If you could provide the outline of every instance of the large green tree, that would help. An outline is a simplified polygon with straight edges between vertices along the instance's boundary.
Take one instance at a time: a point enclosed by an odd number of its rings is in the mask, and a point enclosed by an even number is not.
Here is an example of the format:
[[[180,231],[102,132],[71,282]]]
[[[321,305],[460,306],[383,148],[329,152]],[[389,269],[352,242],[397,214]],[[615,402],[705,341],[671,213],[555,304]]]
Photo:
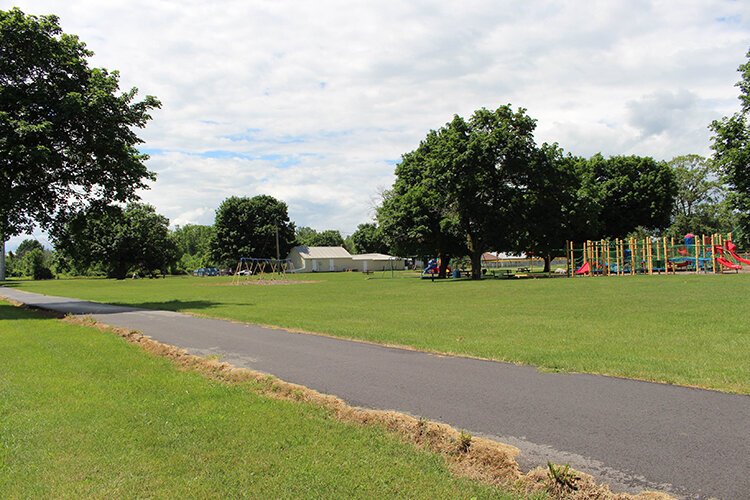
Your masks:
[[[32,239],[24,239],[19,245],[16,250],[15,255],[16,257],[21,258],[28,252],[37,249],[44,252],[44,247],[38,240]]]
[[[738,67],[741,77],[737,85],[740,90],[740,110],[733,115],[713,122],[710,127],[714,133],[712,148],[714,152],[714,159],[722,174],[722,178],[729,188],[728,200],[735,212],[736,225],[735,238],[746,246],[750,245],[750,50],[746,55],[748,61]]]
[[[309,227],[303,226],[296,231],[296,240],[300,245],[309,246],[344,246],[344,239],[338,230],[328,230],[318,231]]]
[[[582,181],[599,207],[599,220],[600,228],[598,237],[624,237],[638,227],[650,229],[664,229],[669,226],[673,210],[677,188],[673,171],[666,162],[657,161],[650,157],[628,156],[613,156],[605,159],[600,153],[588,160]]]
[[[234,264],[241,258],[276,258],[277,230],[278,234],[279,257],[284,258],[296,242],[294,224],[289,220],[287,204],[269,195],[259,195],[254,197],[232,197],[225,199],[216,211],[215,226],[215,236],[212,242],[212,256],[219,264],[227,266]]]
[[[377,211],[377,220],[383,235],[391,249],[399,255],[420,256],[438,256],[441,260],[440,276],[444,278],[450,257],[454,255],[465,255],[466,251],[465,240],[458,229],[458,219],[454,209],[443,201],[449,196],[446,184],[437,176],[433,174],[432,158],[438,154],[437,150],[441,139],[437,131],[430,131],[417,149],[403,155],[402,160],[396,167],[396,180],[392,188],[383,193],[383,200]]]
[[[675,157],[668,163],[674,173],[677,189],[672,223],[668,231],[669,236],[681,237],[689,232],[697,234],[708,234],[731,231],[731,211],[727,210],[727,206],[724,199],[723,184],[716,179],[713,166],[709,160],[699,155],[690,154]]]
[[[211,251],[211,246],[215,233],[214,226],[187,224],[183,226],[177,226],[171,234],[172,239],[175,243],[177,254],[176,271],[181,273],[188,272],[201,267],[207,267],[212,264]]]
[[[528,185],[529,169],[534,162],[537,150],[533,136],[535,122],[522,108],[515,111],[508,104],[495,110],[479,109],[467,121],[458,115],[438,131],[431,131],[417,150],[404,156],[396,171],[397,179],[393,189],[387,194],[377,220],[398,246],[405,239],[417,237],[421,244],[439,251],[449,243],[453,251],[471,257],[472,278],[481,279],[481,256],[487,249],[504,249],[515,246],[521,236],[524,192]]]
[[[721,194],[722,184],[712,177],[713,170],[709,161],[700,155],[691,154],[674,157],[668,164],[673,170],[677,187],[675,202],[675,213],[689,218],[697,212],[701,205],[717,202]]]
[[[357,229],[351,236],[354,252],[359,254],[370,253],[382,253],[387,254],[389,249],[381,230],[375,223],[364,223],[358,225]]]
[[[51,258],[51,252],[38,248],[34,248],[24,253],[19,263],[20,269],[22,275],[31,277],[35,280],[41,280],[52,279],[54,276],[49,266]]]
[[[600,229],[599,217],[600,207],[592,195],[590,187],[584,183],[587,162],[583,158],[567,155],[555,144],[551,145],[545,144],[536,152],[535,160],[529,167],[527,185],[524,191],[521,231],[522,235],[515,246],[510,249],[516,252],[527,252],[544,259],[544,271],[549,273],[551,260],[556,256],[565,255],[565,244],[567,240],[579,241],[596,237]]]
[[[76,213],[67,218],[67,223],[52,231],[56,249],[63,254],[76,270],[80,271],[95,266],[105,270],[108,277],[123,279],[130,273],[137,273],[143,275],[153,275],[158,271],[166,274],[167,268],[175,261],[176,250],[169,233],[169,222],[167,218],[157,213],[152,206],[140,203],[129,203],[124,209],[119,206],[94,206]]]
[[[331,246],[335,247],[344,245],[344,239],[341,234],[338,230],[324,230],[317,233],[311,240],[310,246]]]
[[[313,240],[317,235],[318,231],[313,228],[306,226],[302,226],[295,229],[296,241],[297,243],[304,246],[315,246],[311,244]]]
[[[4,279],[4,243],[11,236],[30,231],[34,226],[47,227],[62,213],[79,210],[91,200],[105,203],[135,199],[137,190],[147,187],[145,181],[155,179],[144,163],[148,156],[139,153],[136,147],[141,141],[133,129],[143,128],[150,119],[149,111],[161,105],[155,97],[147,96],[143,101],[135,102],[136,88],[120,93],[118,73],[88,66],[88,60],[93,54],[76,36],[62,33],[57,16],[32,16],[16,8],[0,12],[0,193],[0,279]]]

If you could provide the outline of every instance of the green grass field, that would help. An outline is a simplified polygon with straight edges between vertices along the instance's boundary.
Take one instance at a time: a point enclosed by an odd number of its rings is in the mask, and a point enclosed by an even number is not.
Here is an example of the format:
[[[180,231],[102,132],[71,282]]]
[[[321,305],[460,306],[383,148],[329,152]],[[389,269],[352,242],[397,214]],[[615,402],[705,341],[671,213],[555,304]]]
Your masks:
[[[115,335],[42,317],[0,301],[0,498],[118,498],[122,497],[257,498],[512,498],[508,493],[450,475],[443,457],[418,450],[375,427],[341,423],[319,406],[268,399],[253,392],[252,384],[237,386],[211,381],[193,372],[178,371],[169,361],[146,353]]]
[[[17,282],[10,284],[31,291],[141,307],[182,311],[254,323],[267,324],[387,344],[410,346],[420,349],[532,364],[548,370],[600,373],[750,394],[750,274],[697,276],[693,275],[565,279],[457,281],[450,280],[430,282],[399,273],[393,280],[377,272],[371,280],[358,273],[320,274],[293,277],[316,282],[281,286],[231,286],[228,278],[171,278],[164,280],[60,280],[44,282]]]

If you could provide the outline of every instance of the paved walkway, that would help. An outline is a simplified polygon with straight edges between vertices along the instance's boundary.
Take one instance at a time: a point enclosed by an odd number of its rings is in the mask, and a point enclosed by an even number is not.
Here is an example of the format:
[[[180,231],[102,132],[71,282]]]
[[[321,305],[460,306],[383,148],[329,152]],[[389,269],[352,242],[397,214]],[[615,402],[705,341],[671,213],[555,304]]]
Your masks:
[[[443,422],[517,446],[522,450],[519,461],[523,468],[546,464],[547,459],[590,473],[618,490],[660,489],[685,498],[750,498],[750,397],[594,375],[541,373],[532,367],[431,354],[217,320],[198,318],[178,313],[121,307],[29,293],[10,288],[0,288],[0,294],[27,304],[73,314],[90,314],[103,323],[139,330],[157,340],[182,347],[198,355],[219,354],[224,361],[263,372],[337,396],[354,405],[371,408],[392,409]]]

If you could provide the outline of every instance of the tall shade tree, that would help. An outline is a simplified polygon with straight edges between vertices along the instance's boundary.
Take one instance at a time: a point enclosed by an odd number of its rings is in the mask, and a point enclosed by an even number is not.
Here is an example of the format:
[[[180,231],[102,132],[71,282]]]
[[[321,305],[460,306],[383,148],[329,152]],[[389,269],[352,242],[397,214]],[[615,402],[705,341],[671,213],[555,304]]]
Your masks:
[[[365,223],[359,224],[356,230],[351,236],[352,243],[354,248],[354,252],[359,254],[370,253],[388,253],[389,249],[384,239],[382,232],[376,223]]]
[[[211,244],[215,232],[213,226],[191,224],[187,224],[183,226],[177,226],[171,234],[171,238],[175,244],[177,253],[177,272],[187,272],[202,267],[208,267],[211,263]]]
[[[221,265],[228,266],[234,264],[241,258],[275,258],[277,250],[276,244],[278,231],[279,257],[284,258],[295,243],[295,226],[289,219],[287,205],[282,201],[267,195],[261,195],[253,197],[232,197],[225,199],[216,211],[215,226],[215,236],[212,242],[212,256]]]
[[[296,241],[297,243],[304,246],[314,246],[312,243],[314,239],[317,235],[318,231],[310,227],[306,226],[302,226],[295,229]]]
[[[628,156],[614,156],[606,158],[598,154],[590,158],[584,175],[584,183],[599,206],[600,213],[599,220],[601,227],[598,237],[624,237],[636,228],[641,227],[651,230],[660,230],[669,227],[674,205],[677,188],[673,171],[666,163],[657,161],[650,157]]]
[[[32,16],[16,8],[0,12],[0,193],[0,279],[4,279],[4,243],[12,236],[29,231],[36,225],[47,228],[62,213],[79,210],[92,201],[103,203],[136,199],[137,189],[147,188],[146,181],[156,178],[144,165],[147,156],[139,153],[135,146],[142,142],[133,130],[143,128],[150,119],[149,111],[161,105],[156,98],[147,95],[143,101],[135,102],[136,88],[120,93],[118,72],[89,67],[88,60],[93,54],[76,36],[62,33],[57,16]]]
[[[715,178],[713,166],[709,160],[699,155],[690,154],[673,158],[669,163],[674,172],[677,189],[672,223],[668,232],[670,236],[679,237],[688,233],[703,234],[731,231],[731,211],[727,210],[723,192],[723,184]]]
[[[302,226],[296,232],[296,242],[301,245],[308,246],[343,246],[345,242],[341,234],[338,230],[330,230],[318,231],[310,227]]]
[[[733,115],[713,122],[710,127],[714,134],[712,146],[715,161],[722,174],[723,179],[730,189],[728,200],[732,207],[736,212],[736,238],[745,246],[750,245],[750,50],[746,55],[748,61],[738,67],[741,77],[737,85],[739,89],[740,110]]]
[[[444,278],[450,257],[454,255],[465,255],[466,251],[465,241],[458,229],[458,221],[455,210],[443,201],[448,197],[447,186],[432,171],[431,158],[437,154],[440,138],[437,131],[430,131],[417,149],[402,156],[402,161],[396,166],[396,180],[392,188],[384,192],[382,203],[377,210],[377,220],[383,235],[391,249],[399,255],[428,256],[437,256],[442,260],[438,275]]]
[[[26,253],[35,249],[42,251],[44,251],[44,247],[38,240],[32,239],[24,239],[19,245],[16,250],[15,257],[22,258]]]
[[[478,109],[468,121],[459,116],[437,131],[431,131],[417,150],[404,156],[396,171],[397,179],[393,189],[386,197],[378,217],[379,222],[386,232],[397,243],[411,237],[417,237],[420,243],[430,245],[437,250],[449,243],[454,251],[471,257],[473,279],[481,279],[481,256],[487,249],[504,249],[514,246],[521,236],[519,223],[523,212],[523,196],[528,183],[528,172],[535,159],[537,149],[533,137],[536,121],[527,116],[524,109],[514,111],[509,104],[493,110]]]
[[[308,246],[330,246],[335,247],[344,245],[344,239],[338,230],[324,230],[319,232],[318,232],[310,238]]]
[[[694,215],[701,205],[708,203],[716,203],[721,193],[722,184],[712,177],[712,167],[707,159],[699,155],[690,154],[675,157],[668,164],[673,170],[677,187],[675,202],[675,213],[688,218]]]
[[[512,249],[517,252],[528,252],[544,259],[544,272],[549,272],[551,260],[555,257],[565,255],[565,244],[567,240],[578,241],[594,238],[600,229],[599,220],[599,205],[593,197],[590,189],[584,183],[585,159],[565,154],[557,145],[543,144],[536,154],[535,159],[528,172],[528,183],[524,193],[521,235],[516,246]]]
[[[122,279],[132,272],[147,275],[154,275],[158,270],[165,274],[167,269],[175,260],[176,250],[169,233],[169,222],[167,218],[157,213],[153,206],[140,203],[129,203],[124,209],[119,206],[92,207],[81,211],[67,218],[66,224],[58,227],[52,233],[55,246],[76,269],[83,270],[92,266],[98,266],[105,270],[108,277]]]

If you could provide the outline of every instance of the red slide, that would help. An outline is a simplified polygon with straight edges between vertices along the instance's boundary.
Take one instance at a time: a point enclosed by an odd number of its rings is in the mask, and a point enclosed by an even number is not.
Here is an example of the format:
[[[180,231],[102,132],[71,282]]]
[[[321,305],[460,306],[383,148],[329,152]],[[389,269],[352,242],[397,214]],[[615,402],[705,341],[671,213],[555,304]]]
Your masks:
[[[722,257],[717,257],[716,260],[718,263],[727,268],[737,270],[742,269],[742,265],[738,264],[735,264],[729,261]]]
[[[733,242],[729,241],[726,242],[727,249],[733,258],[739,262],[750,265],[750,260],[740,257],[736,252],[736,246]]]
[[[736,260],[739,262],[750,265],[750,260],[743,258],[737,254],[733,251],[730,251],[731,256]]]
[[[590,270],[590,266],[588,262],[585,262],[576,272],[576,274],[579,275],[588,273]]]

